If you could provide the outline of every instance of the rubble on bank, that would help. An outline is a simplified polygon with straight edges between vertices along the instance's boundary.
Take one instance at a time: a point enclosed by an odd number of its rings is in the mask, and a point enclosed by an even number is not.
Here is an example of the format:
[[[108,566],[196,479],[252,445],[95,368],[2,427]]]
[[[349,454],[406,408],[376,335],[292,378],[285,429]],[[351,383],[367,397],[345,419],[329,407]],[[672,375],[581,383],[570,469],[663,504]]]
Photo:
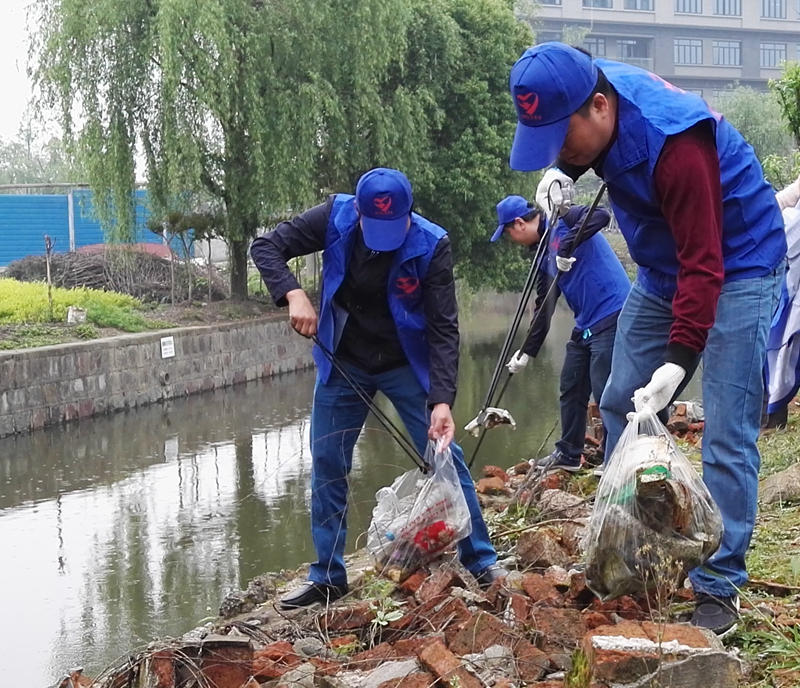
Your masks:
[[[578,543],[591,511],[589,500],[567,491],[569,480],[564,474],[534,476],[527,461],[508,469],[486,466],[476,488],[503,563],[512,573],[483,592],[452,552],[397,584],[380,577],[362,552],[350,558],[351,594],[330,605],[281,612],[276,603],[281,596],[305,578],[305,571],[256,577],[244,591],[229,595],[221,605],[219,621],[196,629],[179,640],[158,643],[102,677],[94,684],[103,688],[261,688],[427,688],[436,684],[459,688],[614,688],[695,687],[701,675],[705,684],[721,688],[738,686],[744,672],[743,663],[713,636],[687,625],[670,623],[663,591],[601,603],[586,586]],[[77,688],[85,683],[67,677],[59,688]],[[681,587],[672,599],[688,601],[692,592]]]

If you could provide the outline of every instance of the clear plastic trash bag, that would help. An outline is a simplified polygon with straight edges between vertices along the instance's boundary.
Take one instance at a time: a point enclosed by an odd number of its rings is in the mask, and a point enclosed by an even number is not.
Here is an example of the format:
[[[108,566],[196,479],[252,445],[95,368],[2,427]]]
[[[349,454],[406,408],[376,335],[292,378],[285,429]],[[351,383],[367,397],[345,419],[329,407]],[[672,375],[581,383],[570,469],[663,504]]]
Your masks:
[[[721,513],[699,475],[674,442],[672,437],[653,411],[648,408],[641,412],[628,415],[629,422],[611,456],[597,490],[594,508],[583,542],[585,552],[587,586],[603,601],[663,585],[676,585],[684,573],[702,564],[718,549],[723,533]]]
[[[399,476],[390,487],[381,488],[376,494],[377,501],[367,536],[367,547],[385,577],[400,582],[448,548],[471,533],[472,523],[467,505],[449,447],[442,452],[437,452],[435,442],[429,442],[425,460],[434,470],[424,476],[418,468]]]

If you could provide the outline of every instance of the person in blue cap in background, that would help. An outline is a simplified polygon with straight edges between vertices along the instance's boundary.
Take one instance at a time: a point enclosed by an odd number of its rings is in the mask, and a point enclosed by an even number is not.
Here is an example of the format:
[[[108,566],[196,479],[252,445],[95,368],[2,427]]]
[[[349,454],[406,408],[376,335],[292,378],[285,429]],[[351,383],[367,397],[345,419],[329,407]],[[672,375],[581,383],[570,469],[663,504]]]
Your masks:
[[[459,543],[460,560],[484,588],[509,572],[499,566],[479,505],[473,482],[459,446],[452,442],[455,427],[451,412],[456,392],[459,342],[457,308],[450,241],[445,230],[412,211],[412,188],[404,173],[394,169],[376,168],[364,174],[357,183],[355,195],[337,194],[253,241],[250,252],[277,306],[288,306],[291,325],[303,336],[317,335],[322,345],[334,354],[354,380],[372,397],[380,390],[393,403],[421,456],[430,437],[449,444],[472,519],[472,533]],[[312,353],[317,367],[311,422],[312,483],[311,522],[317,561],[311,565],[308,581],[280,601],[285,610],[338,599],[349,591],[344,561],[348,484],[354,446],[368,414],[368,407],[317,345]],[[291,258],[324,250],[320,316],[286,264]]]
[[[579,245],[575,247],[575,237],[589,210],[587,206],[572,206],[561,218],[548,236],[548,245],[537,276],[534,326],[521,349],[516,352],[507,365],[509,372],[515,374],[524,368],[530,358],[536,357],[547,336],[555,307],[561,292],[575,316],[575,327],[566,346],[566,354],[560,377],[560,404],[561,436],[551,454],[537,462],[537,466],[546,471],[559,469],[569,472],[580,471],[585,440],[588,403],[591,395],[599,402],[609,376],[618,315],[630,290],[630,281],[616,254],[600,231],[609,225],[610,214],[599,206],[589,219]],[[513,195],[505,198],[496,205],[498,225],[491,238],[493,243],[506,234],[514,242],[534,250],[547,230],[547,221],[537,207],[521,196]]]
[[[738,615],[738,591],[747,581],[745,558],[756,516],[760,457],[757,446],[764,388],[762,375],[768,334],[785,269],[786,244],[780,211],[753,150],[732,125],[695,94],[684,92],[654,74],[627,64],[591,57],[587,52],[553,41],[527,50],[510,71],[510,90],[519,120],[509,162],[515,170],[531,171],[557,165],[546,173],[536,197],[544,197],[553,179],[574,180],[590,168],[607,183],[612,208],[639,273],[619,318],[611,373],[600,405],[611,454],[626,423],[626,413],[648,406],[661,413],[691,377],[702,354],[705,427],[702,446],[703,478],[722,513],[725,531],[720,548],[707,564],[690,572],[696,603],[691,623],[722,634],[735,626]]]

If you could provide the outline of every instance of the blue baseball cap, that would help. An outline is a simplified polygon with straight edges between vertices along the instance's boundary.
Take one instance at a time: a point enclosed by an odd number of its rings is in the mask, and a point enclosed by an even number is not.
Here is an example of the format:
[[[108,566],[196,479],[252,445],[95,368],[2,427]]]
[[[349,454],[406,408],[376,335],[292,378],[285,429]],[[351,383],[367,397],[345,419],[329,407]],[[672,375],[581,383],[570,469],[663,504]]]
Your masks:
[[[413,201],[411,184],[405,175],[398,170],[386,168],[375,168],[362,175],[356,186],[355,201],[356,207],[359,212],[363,238],[367,247],[375,251],[390,251],[398,249],[405,239]]]
[[[536,209],[529,206],[529,202],[524,197],[517,195],[511,195],[500,201],[496,206],[498,225],[491,238],[490,242],[496,242],[502,235],[506,224],[513,222],[516,218],[525,216]]]
[[[566,138],[570,118],[592,93],[598,79],[598,71],[591,57],[565,44],[558,42],[547,42],[526,50],[513,67],[510,76],[510,91],[517,112],[518,122],[510,157],[510,168],[521,171],[535,171],[549,166],[556,160]]]

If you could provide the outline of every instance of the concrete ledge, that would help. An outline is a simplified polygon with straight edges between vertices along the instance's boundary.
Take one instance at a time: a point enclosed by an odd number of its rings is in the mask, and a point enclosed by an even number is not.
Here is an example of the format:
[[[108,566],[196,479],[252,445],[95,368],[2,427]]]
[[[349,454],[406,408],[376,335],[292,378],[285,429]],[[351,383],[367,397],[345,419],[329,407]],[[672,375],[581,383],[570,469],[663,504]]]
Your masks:
[[[272,317],[219,325],[179,328],[44,347],[0,352],[0,437],[34,430],[55,424],[131,408],[311,367],[311,342],[297,335],[285,318]],[[169,340],[163,348],[161,340],[172,338],[173,356],[163,358],[162,353],[169,353]]]

